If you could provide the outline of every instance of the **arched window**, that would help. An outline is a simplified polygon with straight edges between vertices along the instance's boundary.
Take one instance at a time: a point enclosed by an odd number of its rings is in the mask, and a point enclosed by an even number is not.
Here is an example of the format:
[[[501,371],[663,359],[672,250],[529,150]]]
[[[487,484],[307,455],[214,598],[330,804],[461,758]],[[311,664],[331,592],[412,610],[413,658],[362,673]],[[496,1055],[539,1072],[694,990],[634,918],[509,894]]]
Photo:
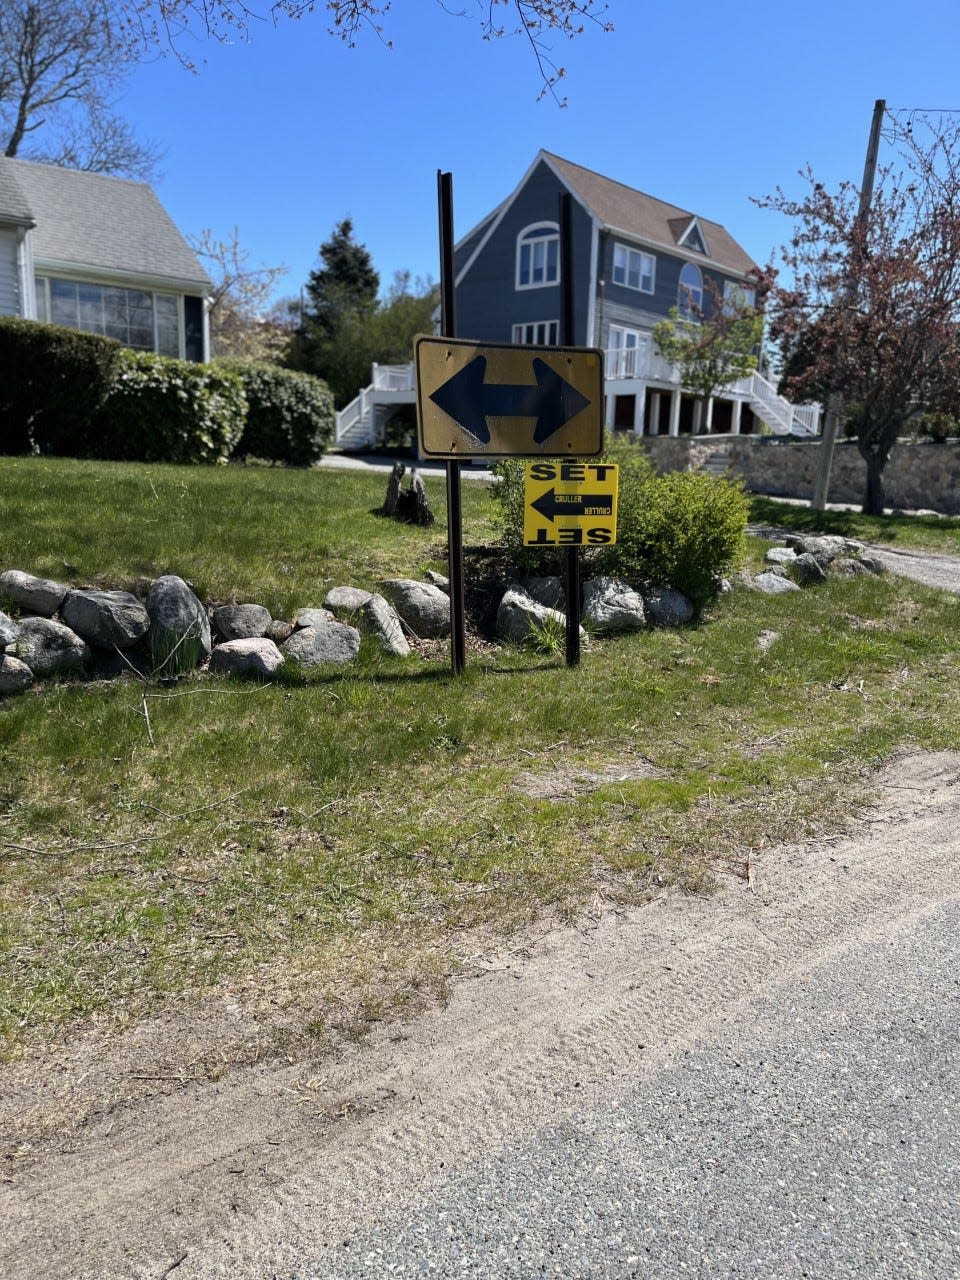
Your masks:
[[[557,223],[537,223],[526,228],[518,234],[516,285],[518,289],[532,288],[556,284],[559,279],[559,237]]]
[[[680,314],[687,318],[696,318],[702,310],[703,298],[703,284],[701,270],[694,263],[685,263],[679,276],[678,307]]]

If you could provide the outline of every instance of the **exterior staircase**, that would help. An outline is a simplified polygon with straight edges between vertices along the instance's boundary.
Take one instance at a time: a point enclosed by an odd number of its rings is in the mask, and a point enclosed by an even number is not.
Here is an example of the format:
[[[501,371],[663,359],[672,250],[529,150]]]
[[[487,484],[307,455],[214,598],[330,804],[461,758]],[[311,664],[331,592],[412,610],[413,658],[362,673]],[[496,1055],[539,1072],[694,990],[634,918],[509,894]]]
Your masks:
[[[413,364],[392,366],[373,364],[373,380],[369,386],[360,391],[357,397],[336,414],[335,444],[345,450],[368,448],[376,444],[377,429],[380,425],[385,411],[398,404],[415,403],[415,375]]]
[[[756,372],[736,384],[736,389],[745,393],[751,409],[770,429],[775,434],[787,434],[814,436],[818,434],[820,405],[794,405],[781,397],[771,383]]]

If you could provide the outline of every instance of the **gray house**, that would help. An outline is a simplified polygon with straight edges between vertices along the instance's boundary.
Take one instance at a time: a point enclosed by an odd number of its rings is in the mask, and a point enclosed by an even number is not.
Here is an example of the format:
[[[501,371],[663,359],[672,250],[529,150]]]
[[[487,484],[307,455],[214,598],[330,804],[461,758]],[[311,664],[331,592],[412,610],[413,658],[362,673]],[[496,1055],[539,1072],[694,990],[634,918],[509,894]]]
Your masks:
[[[755,262],[721,225],[541,150],[514,190],[455,245],[457,335],[480,342],[549,345],[558,343],[561,308],[558,213],[560,193],[569,192],[573,198],[575,344],[605,350],[605,417],[608,428],[642,434],[682,434],[694,430],[696,400],[682,388],[678,370],[658,356],[652,337],[653,326],[674,308],[710,307],[710,281],[718,296],[753,302]],[[760,432],[812,434],[817,430],[818,406],[791,406],[758,373],[731,384],[706,405],[702,420],[708,433]],[[375,439],[378,427],[412,386],[412,369],[375,367],[372,384],[338,416],[338,440],[347,446]]]
[[[0,156],[0,313],[59,324],[112,337],[132,348],[200,362],[209,356],[209,342],[205,298],[211,283],[186,242],[148,184]]]

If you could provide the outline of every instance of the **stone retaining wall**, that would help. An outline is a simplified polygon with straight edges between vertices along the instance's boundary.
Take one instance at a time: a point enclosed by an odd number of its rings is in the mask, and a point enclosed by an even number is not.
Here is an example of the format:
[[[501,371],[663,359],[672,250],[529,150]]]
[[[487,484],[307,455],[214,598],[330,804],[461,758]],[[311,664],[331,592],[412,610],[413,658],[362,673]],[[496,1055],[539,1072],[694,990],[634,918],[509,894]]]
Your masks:
[[[724,463],[730,471],[741,476],[750,492],[809,499],[812,491],[820,447],[819,441],[799,441],[757,436],[706,436],[702,437],[642,437],[642,442],[658,470],[685,470],[707,466],[713,471]],[[942,443],[905,441],[895,444],[883,474],[887,506],[896,509],[930,509],[948,515],[960,514],[960,439]],[[861,505],[866,487],[866,466],[854,442],[845,440],[836,445],[829,495],[829,501]]]

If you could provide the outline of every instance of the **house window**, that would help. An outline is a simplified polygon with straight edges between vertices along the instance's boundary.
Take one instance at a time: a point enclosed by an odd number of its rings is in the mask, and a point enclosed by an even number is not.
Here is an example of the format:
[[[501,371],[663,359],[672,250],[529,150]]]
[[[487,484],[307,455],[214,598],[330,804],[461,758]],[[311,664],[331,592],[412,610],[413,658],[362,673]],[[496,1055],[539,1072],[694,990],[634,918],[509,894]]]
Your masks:
[[[748,288],[738,282],[726,280],[723,285],[723,294],[724,302],[732,308],[752,308],[756,306],[756,290]]]
[[[559,236],[557,225],[553,223],[541,223],[525,228],[518,237],[517,248],[517,288],[534,288],[558,283],[559,277]]]
[[[681,270],[679,279],[678,300],[678,307],[681,315],[687,318],[696,318],[702,310],[703,294],[703,284],[701,271],[695,264],[686,263]]]
[[[609,331],[609,347],[606,366],[606,376],[613,378],[629,378],[639,376],[641,351],[645,349],[639,331],[611,325]]]
[[[40,320],[116,339],[128,347],[174,357],[180,357],[182,328],[180,299],[176,295],[37,276],[36,281],[37,311]]]
[[[613,268],[613,279],[615,283],[646,293],[653,294],[655,281],[655,259],[653,255],[616,243],[614,247]]]
[[[513,324],[513,343],[517,345],[535,345],[548,346],[557,345],[559,325],[557,320]]]

